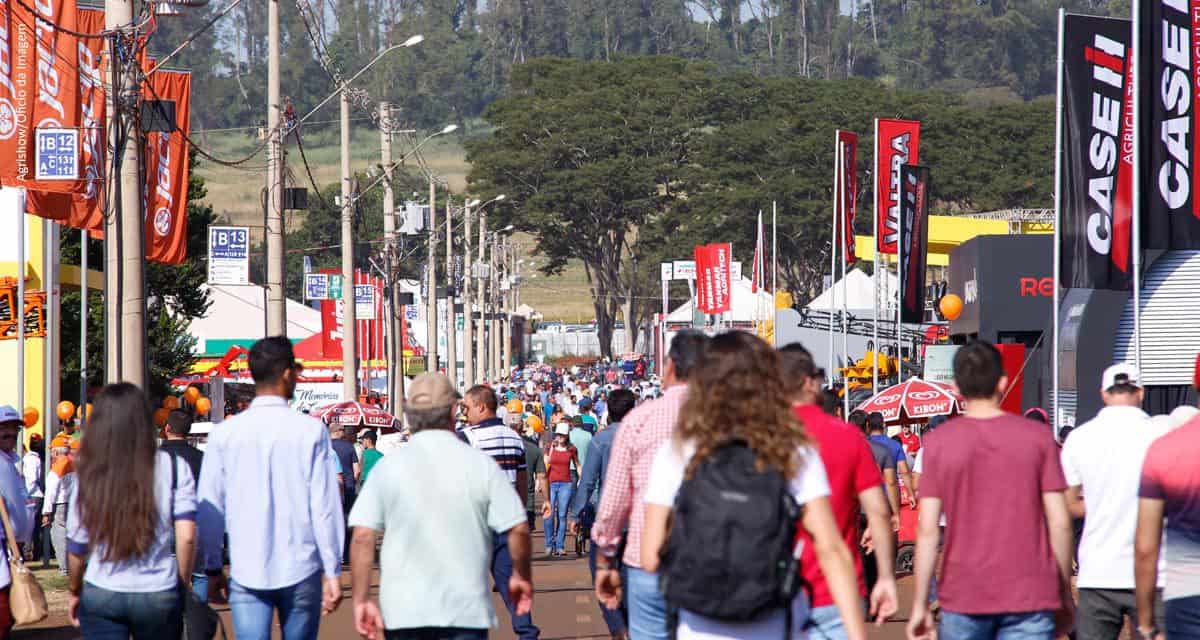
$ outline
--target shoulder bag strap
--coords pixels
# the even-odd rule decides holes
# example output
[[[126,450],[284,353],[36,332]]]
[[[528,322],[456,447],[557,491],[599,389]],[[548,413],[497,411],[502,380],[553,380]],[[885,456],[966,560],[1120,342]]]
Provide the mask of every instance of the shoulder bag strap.
[[[3,526],[6,539],[6,550],[9,556],[10,562],[22,562],[23,558],[17,547],[15,535],[6,502],[0,494],[0,518],[3,522]]]

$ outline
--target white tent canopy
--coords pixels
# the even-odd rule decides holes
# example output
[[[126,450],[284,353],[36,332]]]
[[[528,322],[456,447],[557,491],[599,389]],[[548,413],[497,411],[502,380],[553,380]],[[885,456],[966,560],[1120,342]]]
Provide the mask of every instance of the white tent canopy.
[[[263,337],[265,319],[263,288],[256,286],[221,286],[201,285],[208,289],[212,303],[203,317],[192,320],[189,326],[189,333],[197,339],[197,348],[204,352],[206,340],[237,339],[255,339]],[[286,303],[288,337],[296,339],[303,339],[321,331],[321,312],[289,298]]]
[[[844,308],[851,312],[871,311],[874,306],[874,298],[872,288],[876,281],[876,277],[870,276],[858,269],[853,269],[847,272],[846,277],[824,292],[807,305],[807,309],[823,311],[840,311]],[[896,304],[892,300],[897,290],[897,277],[888,271],[880,284],[882,300],[888,301],[892,304],[885,304],[883,308],[894,308]],[[884,293],[890,291],[890,296]]]
[[[773,317],[774,309],[773,296],[768,292],[759,289],[757,293],[751,291],[751,281],[746,279],[731,281],[731,311],[724,316],[726,322],[737,323],[752,323],[758,320],[766,320]],[[689,300],[682,305],[673,310],[666,319],[667,323],[691,323],[693,319],[693,301]]]

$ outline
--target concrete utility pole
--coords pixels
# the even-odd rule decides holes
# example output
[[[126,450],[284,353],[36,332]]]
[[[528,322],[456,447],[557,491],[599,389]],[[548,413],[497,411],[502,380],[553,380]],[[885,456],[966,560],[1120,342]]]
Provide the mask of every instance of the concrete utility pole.
[[[284,286],[285,272],[285,246],[283,230],[282,173],[281,167],[282,153],[280,121],[281,117],[280,82],[280,41],[279,0],[268,0],[268,70],[267,129],[266,216],[267,290],[266,329],[268,336],[287,335],[286,302]]]
[[[453,225],[451,203],[449,188],[447,193],[445,213],[446,223],[446,312],[447,360],[447,373],[455,387],[458,388],[457,358],[457,330],[456,315],[454,307],[454,292],[455,286],[452,237],[453,233]]]
[[[503,344],[502,359],[506,368],[513,366],[513,355],[512,350],[515,336],[514,331],[513,319],[516,308],[515,300],[517,263],[517,254],[511,241],[506,241],[506,254],[507,260],[506,264],[508,287],[505,303],[506,307],[506,313],[503,321],[505,328],[505,339]]]
[[[393,123],[390,103],[380,102],[379,111],[381,149],[381,165],[383,169],[383,202],[385,245],[385,258],[384,263],[386,282],[390,302],[387,307],[388,349],[390,356],[388,371],[390,406],[395,416],[403,401],[403,381],[399,366],[403,358],[402,346],[403,342],[398,333],[400,328],[398,297],[400,289],[396,273],[397,260],[396,233],[397,228],[392,177],[392,137]]]
[[[341,188],[341,238],[343,313],[343,369],[344,401],[358,401],[355,292],[353,230],[353,210],[350,165],[350,105],[347,87],[343,85],[340,96]]]
[[[436,183],[431,172],[429,178],[429,209],[426,274],[426,318],[427,330],[426,371],[433,372],[438,371],[437,325],[436,262],[436,243],[437,239],[436,208]]]
[[[110,128],[116,133],[109,139],[121,142],[113,161],[120,167],[111,167],[108,175],[117,177],[113,197],[113,215],[109,216],[105,226],[106,236],[108,283],[106,310],[108,322],[108,377],[109,381],[126,380],[144,388],[146,381],[145,343],[144,234],[140,180],[140,136],[135,126],[125,127],[122,123],[122,109],[138,91],[139,86],[132,64],[121,69],[119,57],[113,50],[117,35],[110,42],[110,76],[108,115]],[[106,30],[128,29],[133,21],[134,12],[132,0],[105,0]],[[112,89],[115,85],[124,88],[120,95]]]
[[[471,249],[471,207],[472,203],[468,198],[464,205],[464,231],[463,238],[464,242],[463,261],[464,265],[462,298],[463,302],[464,329],[463,340],[464,386],[471,387],[477,383],[473,359],[473,337],[474,329],[472,291],[472,281],[473,275]]]
[[[504,335],[502,324],[500,320],[502,316],[504,295],[502,288],[503,269],[504,259],[501,253],[502,249],[500,234],[493,234],[491,258],[491,328],[490,351],[492,376],[498,380],[503,376],[504,370],[500,356]]]
[[[480,326],[476,348],[479,365],[479,378],[481,382],[489,381],[489,359],[487,347],[487,316],[486,291],[490,272],[486,278],[482,277],[478,280],[479,289],[477,302],[480,314]],[[479,214],[478,259],[481,270],[485,268],[487,213],[486,206],[481,205]]]

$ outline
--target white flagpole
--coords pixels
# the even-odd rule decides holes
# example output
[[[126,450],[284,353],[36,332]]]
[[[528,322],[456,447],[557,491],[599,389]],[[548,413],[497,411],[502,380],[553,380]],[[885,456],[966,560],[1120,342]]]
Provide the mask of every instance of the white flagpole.
[[[846,247],[850,230],[846,224],[845,211],[847,204],[845,197],[845,155],[844,144],[839,143],[838,147],[837,166],[840,187],[835,195],[838,213],[837,226],[839,233],[839,243],[841,259],[841,279],[843,287],[842,306],[842,344],[843,366],[849,367],[849,361],[847,348],[848,322],[848,293],[846,289],[847,254]],[[850,412],[848,378],[844,378],[843,405],[844,411],[843,416],[848,416]]]
[[[878,194],[875,194],[873,210],[874,214],[872,223],[873,253],[873,305],[872,326],[873,338],[872,363],[873,379],[872,394],[877,393],[879,389],[878,362],[879,341],[878,324],[880,293],[880,266],[878,244]],[[874,123],[874,162],[878,168],[879,143],[879,137],[878,118]],[[875,181],[876,189],[879,182],[879,177],[873,173],[872,176]],[[884,273],[884,280],[886,280],[886,273]]]
[[[1055,151],[1055,192],[1054,196],[1055,212],[1053,255],[1052,346],[1052,376],[1051,415],[1052,434],[1057,438],[1057,430],[1060,425],[1059,406],[1060,367],[1059,358],[1059,312],[1061,293],[1061,274],[1060,265],[1061,255],[1062,183],[1062,143],[1063,131],[1064,37],[1065,9],[1060,8],[1058,14],[1058,49]],[[1134,167],[1137,163],[1137,145],[1134,145]],[[1136,195],[1138,180],[1134,180],[1134,191]],[[1137,117],[1135,108],[1135,122]]]
[[[777,203],[773,200],[772,205],[772,286],[771,290],[773,298],[777,291],[777,279],[778,269],[777,258]],[[774,309],[774,298],[771,305]]]
[[[897,238],[896,264],[897,280],[897,287],[896,298],[897,302],[896,315],[896,354],[897,360],[898,382],[904,382],[903,363],[902,311],[902,299],[904,287],[903,271],[903,231],[904,223],[903,208],[900,203],[904,196],[904,188],[903,181],[901,177],[901,185],[897,203],[900,208],[899,231]]]
[[[1142,194],[1140,184],[1141,160],[1140,145],[1135,144],[1132,155],[1132,171],[1134,176],[1132,194],[1132,227],[1131,240],[1132,266],[1131,271],[1133,298],[1134,324],[1134,345],[1135,367],[1141,371],[1141,295],[1140,272],[1141,263],[1140,226]],[[1136,72],[1130,75],[1132,84],[1133,140],[1138,141],[1141,134],[1140,91]],[[1133,5],[1131,34],[1133,35],[1131,62],[1135,71],[1139,68],[1141,54],[1139,43],[1140,32],[1139,9],[1140,2]]]
[[[833,191],[833,205],[830,266],[830,290],[831,298],[829,304],[828,351],[828,363],[827,374],[831,383],[835,378],[834,355],[834,326],[836,314],[837,289],[836,274],[836,261],[838,250],[838,237],[837,192],[840,181],[838,168],[840,164],[838,138],[838,134],[835,130],[835,157]]]

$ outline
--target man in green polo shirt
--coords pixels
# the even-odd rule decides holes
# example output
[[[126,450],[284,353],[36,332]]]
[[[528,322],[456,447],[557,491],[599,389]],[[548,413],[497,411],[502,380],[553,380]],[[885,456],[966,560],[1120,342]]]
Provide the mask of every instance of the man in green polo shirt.
[[[361,470],[360,487],[365,486],[369,473],[377,462],[384,456],[376,447],[377,438],[374,430],[366,430],[360,438],[364,449],[361,457],[362,461]]]

